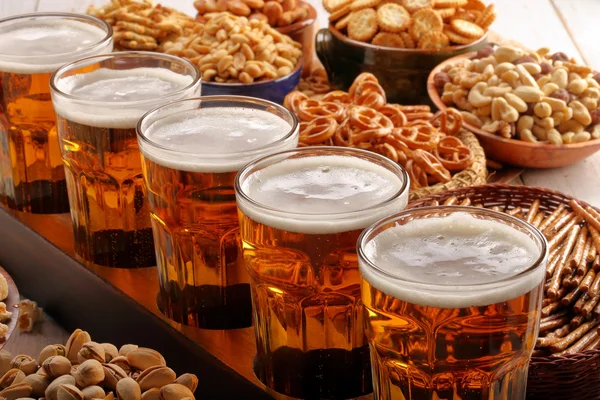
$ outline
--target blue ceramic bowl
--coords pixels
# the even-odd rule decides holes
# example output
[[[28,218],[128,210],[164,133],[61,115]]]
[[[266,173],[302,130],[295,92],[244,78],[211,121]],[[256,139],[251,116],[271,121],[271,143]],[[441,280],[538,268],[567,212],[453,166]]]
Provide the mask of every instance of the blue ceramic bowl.
[[[201,88],[202,96],[221,95],[233,95],[253,97],[271,101],[278,104],[282,104],[286,95],[295,89],[300,80],[303,63],[302,59],[300,59],[295,69],[289,74],[280,78],[273,80],[257,82],[249,84],[237,83],[226,83],[208,82],[202,81]]]

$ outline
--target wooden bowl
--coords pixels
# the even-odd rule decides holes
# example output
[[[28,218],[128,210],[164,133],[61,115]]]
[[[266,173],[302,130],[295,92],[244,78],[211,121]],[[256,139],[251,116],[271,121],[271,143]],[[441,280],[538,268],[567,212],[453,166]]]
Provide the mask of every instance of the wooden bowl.
[[[314,58],[314,48],[315,24],[317,17],[317,13],[314,7],[310,3],[303,1],[299,1],[299,5],[307,5],[309,12],[308,18],[290,25],[281,27],[274,28],[279,32],[288,36],[295,41],[301,43],[304,57],[303,58],[304,60],[302,76],[306,76],[310,75]]]
[[[507,139],[484,131],[465,122],[464,126],[475,134],[484,150],[487,158],[508,165],[531,168],[551,168],[567,166],[578,162],[600,150],[600,139],[592,140],[581,143],[557,145],[540,143],[532,143],[514,139]],[[448,108],[442,101],[435,87],[433,77],[448,65],[473,57],[477,53],[471,52],[451,58],[441,63],[431,71],[427,81],[427,89],[430,99],[438,109],[443,110]]]

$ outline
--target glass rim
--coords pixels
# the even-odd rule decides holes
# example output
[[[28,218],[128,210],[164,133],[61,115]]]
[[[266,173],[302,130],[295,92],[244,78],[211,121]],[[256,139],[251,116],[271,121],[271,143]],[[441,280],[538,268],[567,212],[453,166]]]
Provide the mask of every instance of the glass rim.
[[[238,155],[248,155],[248,153],[261,153],[270,148],[280,145],[293,137],[299,128],[299,123],[294,113],[283,106],[268,100],[246,96],[226,95],[199,96],[199,97],[189,98],[179,100],[160,105],[147,112],[141,117],[136,125],[136,133],[138,138],[144,143],[162,151],[174,152],[189,155],[195,155],[207,158],[217,158],[234,157]],[[251,150],[239,151],[228,153],[201,153],[184,150],[176,150],[156,143],[144,135],[142,126],[146,119],[151,119],[153,115],[161,111],[170,107],[176,107],[181,104],[188,103],[210,101],[233,101],[244,103],[251,103],[274,107],[288,114],[292,119],[292,124],[288,133],[284,136],[275,141],[265,144],[265,145]],[[161,119],[156,119],[154,123]],[[181,110],[185,112],[190,110]]]
[[[98,62],[108,59],[125,58],[147,58],[160,59],[187,66],[191,68],[195,74],[192,81],[189,85],[160,97],[166,103],[169,98],[176,97],[196,87],[201,81],[201,74],[198,68],[189,60],[168,54],[146,51],[121,51],[95,55],[76,60],[63,65],[52,74],[49,81],[50,87],[53,94],[72,101],[91,106],[101,104],[109,104],[117,106],[127,107],[155,103],[157,99],[149,99],[117,102],[83,99],[64,92],[57,87],[56,82],[67,72],[92,64],[94,60],[99,60]]]
[[[13,21],[24,19],[51,17],[55,17],[58,19],[64,19],[66,18],[89,22],[93,22],[100,26],[103,26],[106,30],[106,34],[102,39],[90,46],[76,51],[61,53],[56,53],[44,55],[19,55],[3,53],[0,53],[0,57],[21,61],[40,59],[47,57],[58,57],[70,55],[75,55],[79,53],[87,52],[97,47],[101,47],[105,45],[113,39],[113,29],[111,25],[104,21],[92,15],[66,12],[38,12],[34,13],[19,14],[3,18],[0,18],[0,27],[4,24]]]
[[[321,218],[329,216],[339,218],[347,218],[369,212],[384,208],[403,196],[408,193],[409,187],[409,177],[407,171],[398,164],[394,162],[390,159],[377,153],[357,148],[329,146],[308,146],[279,152],[262,157],[252,161],[241,168],[236,176],[234,186],[236,197],[260,209],[270,213],[279,214],[289,217],[308,219],[312,219]],[[321,214],[294,212],[270,207],[254,200],[246,193],[241,188],[243,180],[256,171],[258,166],[263,167],[275,164],[268,162],[274,160],[281,161],[281,158],[294,153],[312,153],[327,152],[322,155],[333,155],[346,153],[353,153],[359,155],[362,160],[370,160],[375,159],[392,167],[391,171],[402,178],[402,184],[398,191],[388,198],[366,209],[333,213],[319,213]]]
[[[445,290],[451,287],[482,289],[482,288],[491,287],[505,283],[510,283],[532,273],[542,266],[548,255],[548,245],[547,240],[543,234],[534,226],[526,221],[502,212],[483,208],[453,205],[455,206],[433,206],[413,208],[408,208],[394,214],[378,220],[364,230],[359,237],[357,241],[357,253],[360,261],[367,265],[367,267],[376,273],[385,277],[408,284],[419,286],[427,286],[427,291],[432,291],[437,289]],[[534,240],[540,247],[539,256],[530,266],[516,274],[497,280],[490,282],[462,284],[457,283],[445,284],[428,283],[404,278],[401,274],[395,274],[384,270],[372,262],[372,260],[365,254],[364,249],[365,245],[374,238],[373,234],[383,226],[396,222],[415,213],[427,214],[432,212],[441,213],[465,212],[470,214],[481,215],[489,215],[494,216],[496,220],[500,220],[504,222],[509,222],[522,228],[530,233],[535,238]]]

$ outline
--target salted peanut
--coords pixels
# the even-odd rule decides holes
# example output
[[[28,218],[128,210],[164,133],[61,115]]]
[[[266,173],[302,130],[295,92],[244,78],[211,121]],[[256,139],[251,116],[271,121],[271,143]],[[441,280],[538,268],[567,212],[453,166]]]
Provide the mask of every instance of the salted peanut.
[[[483,91],[484,96],[498,97],[502,97],[507,93],[513,92],[512,91],[512,87],[508,86],[498,86],[494,87],[489,87]]]
[[[543,118],[539,118],[536,116],[534,116],[534,123],[539,126],[547,130],[551,129],[555,126],[554,124],[554,120],[550,117]]]
[[[506,72],[501,75],[501,80],[509,84],[514,88],[518,87],[520,85],[519,80],[519,75],[515,70],[511,70]]]
[[[494,75],[489,79],[487,81],[488,86],[498,86],[502,83],[503,83],[498,75]]]
[[[560,133],[555,129],[550,129],[547,133],[547,139],[549,143],[558,145],[563,144],[563,139]]]
[[[474,112],[477,116],[482,117],[490,117],[492,112],[492,109],[491,104],[489,105],[477,108]]]
[[[545,76],[542,76],[536,81],[538,85],[538,87],[542,87],[549,83],[551,83],[551,77],[547,75],[543,75]]]
[[[527,111],[528,107],[527,103],[517,96],[511,93],[506,93],[503,97],[507,100],[508,104],[515,108],[519,113],[523,113]]]
[[[44,398],[47,400],[57,400],[57,393],[60,386],[64,384],[75,385],[75,378],[70,375],[64,375],[57,378],[51,382],[48,386],[45,391]]]
[[[579,100],[587,109],[591,111],[597,108],[599,104],[599,100],[597,99],[592,98],[588,97],[580,97]]]
[[[575,133],[573,132],[568,132],[561,134],[562,139],[564,144],[571,144],[572,142],[572,140],[575,135]]]
[[[531,131],[532,128],[534,124],[534,119],[532,116],[524,115],[519,118],[519,119],[517,123],[516,129],[518,133],[526,129]]]
[[[70,374],[72,366],[71,362],[65,357],[61,356],[52,356],[47,358],[42,365],[42,368],[47,377],[51,379],[54,379],[60,376]]]
[[[472,113],[465,111],[461,111],[461,113],[463,117],[463,121],[473,126],[480,128],[482,127],[483,123],[480,118]],[[182,383],[183,385],[183,382],[176,382],[178,383]]]
[[[592,87],[588,87],[582,94],[583,97],[586,97],[598,100],[599,98],[600,100],[600,89],[598,88]]]
[[[535,104],[534,109],[534,114],[541,119],[549,117],[552,115],[552,108],[548,103],[542,102],[540,102]]]
[[[569,91],[570,92],[574,94],[581,94],[586,90],[588,89],[588,84],[586,80],[579,78],[573,80],[569,83],[567,87]]]
[[[556,91],[559,90],[559,86],[554,83],[550,82],[542,86],[541,85],[541,89],[544,94],[544,96],[549,96]]]
[[[31,374],[24,378],[22,382],[28,384],[32,389],[31,395],[35,398],[45,397],[43,396],[47,388],[50,383],[50,378],[37,374]]]
[[[532,62],[529,62],[525,63],[518,64],[520,65],[527,70],[527,72],[531,75],[535,75],[541,73],[541,66],[537,63]]]
[[[139,386],[137,382],[133,379],[128,377],[119,381],[116,388],[116,392],[119,400],[141,400],[141,391]]]
[[[514,70],[516,67],[515,65],[509,62],[504,62],[502,63],[498,63],[495,67],[495,74],[499,76],[503,74],[508,71]]]
[[[556,112],[556,111],[565,112],[567,108],[567,105],[565,101],[560,99],[545,96],[541,98],[541,101],[549,105],[550,105],[551,109]],[[571,118],[566,118],[569,119]]]
[[[553,119],[555,123],[555,126],[559,126],[563,121],[565,121],[566,116],[564,112],[560,111],[556,111],[558,112],[553,112],[551,116]]]
[[[573,118],[580,123],[585,126],[590,125],[592,121],[591,115],[588,109],[580,102],[576,100],[571,102],[569,106],[573,111]]]
[[[547,139],[547,130],[539,126],[534,124],[531,130],[535,137],[542,141],[546,141]]]
[[[543,94],[539,88],[528,86],[521,86],[513,89],[513,94],[520,98],[527,103],[538,102],[543,98]]]
[[[559,132],[563,133],[570,132],[579,133],[584,131],[585,130],[585,126],[573,119],[565,121],[564,121],[559,124],[558,127]]]
[[[568,85],[568,73],[566,69],[562,68],[557,68],[552,72],[551,77],[551,82],[556,84],[560,89],[566,89]]]
[[[518,48],[509,46],[501,46],[496,49],[494,55],[496,59],[499,63],[508,62],[512,63],[518,59],[524,56],[524,51]]]
[[[100,399],[101,399],[105,398],[106,394],[105,390],[101,387],[96,385],[92,385],[82,389],[81,391],[85,400]]]
[[[584,131],[583,132],[575,133],[575,134],[572,139],[572,143],[577,143],[589,141],[592,138],[590,132]]]
[[[586,80],[587,84],[588,82],[588,87],[599,88],[600,88],[600,83],[593,78],[592,77],[588,77]]]
[[[530,129],[523,129],[523,130],[519,132],[519,136],[520,140],[522,140],[526,142],[530,142],[533,143],[538,142],[538,139],[535,137]]]

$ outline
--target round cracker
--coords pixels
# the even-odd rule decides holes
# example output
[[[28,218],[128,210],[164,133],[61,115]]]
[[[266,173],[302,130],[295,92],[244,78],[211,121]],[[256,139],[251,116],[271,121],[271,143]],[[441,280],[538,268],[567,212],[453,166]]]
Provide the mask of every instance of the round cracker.
[[[446,28],[443,32],[449,39],[452,42],[457,44],[464,45],[472,43],[479,39],[473,38],[465,37],[458,34],[451,29],[450,28]]]
[[[451,28],[460,35],[465,37],[478,38],[482,37],[485,33],[485,30],[478,25],[472,22],[464,20],[458,19],[453,19],[450,23]]]
[[[463,7],[466,9],[481,11],[484,11],[486,8],[486,4],[480,0],[467,0],[467,4]]]
[[[350,5],[347,5],[342,8],[330,14],[329,19],[330,23],[336,21],[350,13]]]
[[[348,37],[354,40],[366,42],[371,40],[376,34],[378,29],[377,18],[377,14],[375,10],[371,8],[367,8],[355,12],[351,18],[347,27]]]
[[[382,0],[354,0],[350,6],[351,10],[352,11],[356,11],[367,8],[374,8],[378,6],[381,1]]]
[[[331,13],[336,11],[342,8],[347,5],[351,4],[353,0],[323,0],[323,5],[326,10]]]
[[[475,23],[484,29],[487,29],[494,22],[496,18],[496,14],[494,10],[494,4],[489,4],[491,5],[487,6],[485,10],[481,12],[481,14],[475,22],[474,20]]]
[[[473,10],[466,10],[465,9],[457,11],[453,17],[455,19],[461,19],[466,20],[472,22],[476,22],[481,15],[481,11]]]
[[[442,31],[444,26],[443,21],[439,15],[435,13],[432,9],[423,9],[418,11],[412,15],[412,23],[409,29],[409,32],[415,41],[418,42],[424,34],[430,31]]]
[[[442,8],[440,9],[434,9],[434,13],[435,12],[443,19],[447,19],[453,17],[456,13],[456,8]]]
[[[402,32],[399,34],[403,40],[405,47],[409,49],[415,49],[416,47],[415,41],[414,40],[410,34],[406,32]]]
[[[428,7],[432,7],[432,0],[401,0],[400,2],[403,7],[411,13],[413,13],[418,10]]]
[[[422,49],[441,49],[449,46],[450,42],[448,36],[442,32],[436,31],[430,31],[422,36],[418,43],[417,48]]]
[[[466,0],[434,0],[434,7],[437,8],[455,8],[464,7],[469,2]]]
[[[381,29],[389,32],[396,33],[404,31],[410,26],[411,20],[411,14],[403,7],[394,3],[389,3],[382,6],[377,9],[377,23]]]
[[[386,32],[378,32],[372,40],[371,43],[378,46],[396,48],[404,48],[405,46],[404,42],[402,38],[399,34]]]
[[[336,22],[335,27],[336,29],[341,30],[345,29],[348,25],[351,18],[353,14],[353,12],[350,12],[349,14],[340,19]]]

